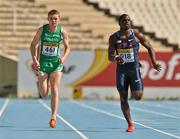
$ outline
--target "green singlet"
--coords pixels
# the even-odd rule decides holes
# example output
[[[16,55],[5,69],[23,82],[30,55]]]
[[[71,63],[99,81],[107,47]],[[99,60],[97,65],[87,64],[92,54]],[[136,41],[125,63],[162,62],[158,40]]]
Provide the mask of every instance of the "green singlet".
[[[59,49],[61,41],[62,41],[61,30],[61,25],[58,25],[56,32],[49,32],[48,29],[48,24],[47,24],[43,26],[43,31],[41,36],[40,47],[40,57],[39,61],[40,65],[40,71],[50,74],[49,73],[56,71],[62,70],[63,65],[59,62],[60,53],[60,49]]]

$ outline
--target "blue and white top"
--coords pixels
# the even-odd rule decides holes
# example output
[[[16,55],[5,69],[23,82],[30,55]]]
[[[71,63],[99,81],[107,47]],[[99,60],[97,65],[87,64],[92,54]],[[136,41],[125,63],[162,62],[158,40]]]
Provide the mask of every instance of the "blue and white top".
[[[120,32],[118,31],[113,34],[114,37],[115,35],[116,40],[113,45],[114,45],[117,55],[122,56],[120,57],[124,60],[124,64],[120,65],[119,63],[118,66],[127,67],[139,67],[139,58],[138,54],[139,50],[139,44],[135,38],[134,32],[135,31],[131,29],[130,32],[130,36],[128,38],[122,39],[120,37]]]

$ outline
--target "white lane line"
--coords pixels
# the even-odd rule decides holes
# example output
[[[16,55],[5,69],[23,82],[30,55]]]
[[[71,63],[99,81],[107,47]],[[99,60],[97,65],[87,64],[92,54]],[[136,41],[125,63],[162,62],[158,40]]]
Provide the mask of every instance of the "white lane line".
[[[94,111],[105,114],[106,115],[120,119],[125,120],[125,118],[114,114],[103,110],[102,109],[98,109],[98,108],[87,105],[86,104],[75,101],[70,101],[75,104],[76,104],[85,108],[87,108]],[[161,130],[155,128],[142,124],[138,122],[133,121],[133,123],[134,123],[141,126],[146,128],[149,129],[153,130],[160,133],[164,134],[177,139],[180,139],[180,136],[175,135]]]
[[[7,107],[10,101],[9,99],[6,99],[1,109],[0,110],[0,118]]]
[[[61,120],[67,125],[71,128],[84,139],[88,139],[88,137],[81,132],[67,121],[61,116],[58,114],[57,113],[57,117]],[[42,104],[47,110],[51,111],[51,108],[45,103],[41,100],[38,100],[40,104]]]
[[[157,112],[153,111],[145,110],[146,109],[136,108],[132,107],[132,109],[144,112],[153,114],[160,115],[166,117],[177,119],[180,119],[180,117],[179,117],[172,115],[164,113]]]
[[[138,102],[140,103],[138,104],[143,103],[143,105],[150,106],[150,107],[154,107],[158,108],[156,107],[170,110],[174,110],[177,111],[178,110],[177,107],[174,107],[168,106],[168,104],[164,106],[165,105],[159,104],[154,103],[153,105],[148,102],[144,103],[142,102]]]
[[[180,119],[180,117],[179,117],[165,113],[158,112],[147,110],[140,108],[136,108],[131,106],[131,109],[137,110],[142,112],[149,113],[162,116],[170,118],[179,119]],[[105,101],[104,102],[104,103],[108,103],[108,104],[120,106],[117,104]]]

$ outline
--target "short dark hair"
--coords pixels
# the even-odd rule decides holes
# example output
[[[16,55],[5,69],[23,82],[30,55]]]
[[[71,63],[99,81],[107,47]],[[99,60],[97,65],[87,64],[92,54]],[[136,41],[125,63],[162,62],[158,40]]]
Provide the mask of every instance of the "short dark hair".
[[[123,19],[127,16],[130,16],[127,14],[123,14],[119,16],[119,17],[118,21],[119,25],[122,20]]]
[[[51,15],[58,14],[60,17],[60,14],[58,10],[53,9],[48,12],[48,17]]]

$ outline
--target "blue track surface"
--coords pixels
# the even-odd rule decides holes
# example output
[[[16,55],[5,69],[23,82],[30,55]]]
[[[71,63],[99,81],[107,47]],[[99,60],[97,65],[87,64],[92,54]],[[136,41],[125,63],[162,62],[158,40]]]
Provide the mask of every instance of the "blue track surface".
[[[60,101],[59,106],[59,110],[57,122],[57,128],[53,129],[49,127],[48,123],[50,118],[50,110],[49,106],[50,102],[49,100],[35,100],[7,99],[0,99],[0,139],[52,139],[50,138],[57,139],[180,139],[180,102],[178,101],[130,101],[130,103],[132,114],[132,118],[135,124],[135,130],[133,133],[129,133],[125,132],[127,124],[124,118],[120,109],[120,105],[118,101],[85,100],[81,101],[65,100],[67,101]]]

